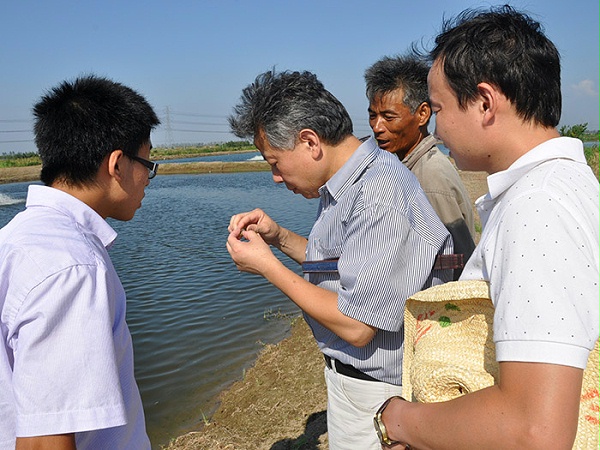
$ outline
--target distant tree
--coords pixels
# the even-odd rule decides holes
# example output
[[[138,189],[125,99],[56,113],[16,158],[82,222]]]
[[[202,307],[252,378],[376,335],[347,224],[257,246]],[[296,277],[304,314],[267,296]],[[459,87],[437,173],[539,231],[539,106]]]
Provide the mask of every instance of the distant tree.
[[[576,138],[583,140],[584,136],[587,132],[588,123],[583,123],[585,124],[580,124],[569,126],[564,125],[559,129],[559,133],[563,136],[571,137]]]
[[[229,141],[220,145],[224,147],[237,148],[247,147],[253,145],[248,141]]]

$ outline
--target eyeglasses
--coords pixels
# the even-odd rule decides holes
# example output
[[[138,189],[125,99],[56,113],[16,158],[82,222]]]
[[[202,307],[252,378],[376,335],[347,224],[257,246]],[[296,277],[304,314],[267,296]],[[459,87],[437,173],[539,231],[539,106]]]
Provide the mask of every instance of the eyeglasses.
[[[148,179],[151,179],[155,177],[157,173],[158,167],[159,164],[155,162],[147,160],[143,158],[137,156],[127,155],[129,158],[134,160],[144,165],[149,171],[148,175]]]

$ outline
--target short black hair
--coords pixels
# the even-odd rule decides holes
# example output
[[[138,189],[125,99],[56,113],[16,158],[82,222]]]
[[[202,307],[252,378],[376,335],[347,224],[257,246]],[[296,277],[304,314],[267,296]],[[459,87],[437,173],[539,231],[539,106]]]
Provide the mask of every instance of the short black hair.
[[[440,61],[447,81],[458,97],[459,105],[464,108],[478,95],[477,85],[482,82],[487,82],[497,87],[515,106],[517,113],[526,121],[532,121],[546,127],[555,127],[559,123],[562,105],[560,77],[560,55],[554,44],[544,35],[541,25],[526,14],[518,12],[508,5],[504,5],[483,12],[479,10],[465,10],[455,18],[444,22],[443,30],[435,40],[435,46],[430,55],[431,61]]]
[[[264,132],[270,146],[277,149],[292,149],[295,145],[298,133],[303,129],[311,129],[325,142],[331,145],[336,145],[353,132],[352,121],[344,106],[328,91],[315,75],[307,71],[299,72],[284,71],[279,73],[272,70],[258,75],[253,83],[249,85],[243,90],[240,102],[234,109],[234,113],[228,118],[233,134],[241,138],[256,137],[260,131]]]
[[[47,185],[53,184],[56,180],[75,185],[84,185],[94,180],[102,161],[114,150],[121,149],[126,155],[135,156],[144,143],[149,142],[151,130],[161,122],[145,98],[130,88],[106,78],[93,75],[86,75],[71,81],[65,81],[50,90],[33,108],[35,140],[42,163],[41,180]]]

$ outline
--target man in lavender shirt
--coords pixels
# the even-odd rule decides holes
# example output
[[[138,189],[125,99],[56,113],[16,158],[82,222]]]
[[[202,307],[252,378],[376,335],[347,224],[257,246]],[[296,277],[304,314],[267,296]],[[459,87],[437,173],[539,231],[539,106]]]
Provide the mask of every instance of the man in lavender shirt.
[[[48,93],[34,106],[36,143],[42,162],[41,179],[45,186],[29,186],[26,209],[0,230],[0,334],[0,449],[150,449],[139,392],[134,378],[132,341],[125,319],[125,293],[108,254],[117,234],[104,219],[130,220],[141,205],[145,188],[156,173],[156,164],[147,160],[151,148],[150,131],[160,123],[152,108],[143,97],[128,87],[104,78],[86,75],[71,82],[63,82]]]

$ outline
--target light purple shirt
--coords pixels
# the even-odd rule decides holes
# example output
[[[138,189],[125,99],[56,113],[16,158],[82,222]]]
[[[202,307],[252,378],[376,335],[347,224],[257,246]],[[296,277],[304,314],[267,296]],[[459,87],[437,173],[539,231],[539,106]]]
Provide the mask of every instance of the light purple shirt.
[[[0,231],[0,299],[2,348],[0,355],[0,449],[14,449],[16,436],[23,437],[75,432],[78,449],[150,449],[150,444],[146,432],[140,395],[134,378],[132,341],[125,319],[125,293],[107,251],[116,238],[116,232],[90,207],[68,194],[49,187],[33,185],[29,189],[25,211],[19,214]]]

